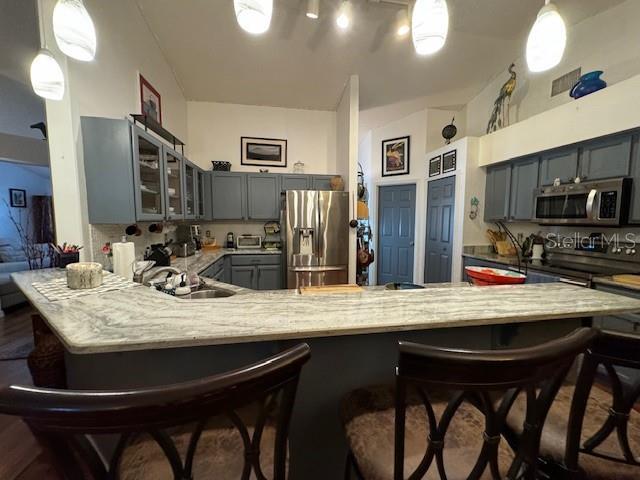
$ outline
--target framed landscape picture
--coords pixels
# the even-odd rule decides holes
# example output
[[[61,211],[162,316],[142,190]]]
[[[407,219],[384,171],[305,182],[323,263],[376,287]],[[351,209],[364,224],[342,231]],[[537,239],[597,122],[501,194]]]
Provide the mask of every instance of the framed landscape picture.
[[[254,137],[241,137],[241,164],[246,165],[266,167],[287,167],[287,140],[281,139],[274,139]]]
[[[26,191],[23,189],[16,189],[10,188],[9,191],[10,202],[10,206],[16,208],[26,208],[27,206]]]
[[[404,175],[410,173],[410,137],[406,136],[382,141],[382,176]]]
[[[151,118],[160,124],[162,124],[162,116],[161,97],[157,90],[141,75],[139,75],[141,106],[141,113]]]

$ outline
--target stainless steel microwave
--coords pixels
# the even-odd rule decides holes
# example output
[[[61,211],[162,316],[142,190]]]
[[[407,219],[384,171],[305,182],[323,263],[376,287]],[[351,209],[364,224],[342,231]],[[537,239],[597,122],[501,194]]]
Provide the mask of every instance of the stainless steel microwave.
[[[539,224],[556,225],[590,225],[617,226],[626,224],[628,220],[631,192],[631,178],[619,178],[615,179],[558,185],[540,188],[535,191],[534,216],[533,221]]]

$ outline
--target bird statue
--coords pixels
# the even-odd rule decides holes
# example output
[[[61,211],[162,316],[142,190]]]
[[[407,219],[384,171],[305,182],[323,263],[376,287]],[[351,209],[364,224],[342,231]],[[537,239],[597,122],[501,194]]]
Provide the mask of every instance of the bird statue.
[[[509,80],[501,87],[498,98],[495,100],[493,109],[487,128],[487,133],[493,132],[509,124],[509,110],[511,97],[516,87],[517,81],[517,75],[514,70],[515,64],[512,63],[508,69],[510,76]]]

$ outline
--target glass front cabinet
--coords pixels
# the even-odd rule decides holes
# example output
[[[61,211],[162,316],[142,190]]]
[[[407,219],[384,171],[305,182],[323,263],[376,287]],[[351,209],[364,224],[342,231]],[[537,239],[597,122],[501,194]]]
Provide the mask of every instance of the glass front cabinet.
[[[197,176],[198,168],[190,162],[185,160],[184,165],[184,175],[185,179],[184,186],[185,210],[184,215],[185,219],[197,219],[197,191],[198,193]]]
[[[163,143],[159,140],[138,128],[133,128],[133,135],[134,167],[136,216],[139,221],[150,221],[163,220],[165,216],[165,204],[164,200],[165,180],[164,153]]]
[[[165,147],[165,179],[166,187],[165,191],[166,205],[166,218],[169,220],[178,220],[184,218],[184,203],[185,196],[183,179],[184,173],[184,161],[182,156],[177,152],[168,147]]]
[[[196,208],[196,218],[201,219],[208,220],[207,215],[206,203],[207,199],[206,195],[207,183],[208,178],[204,170],[200,169],[197,169],[196,174],[197,183],[196,188],[197,201]]]

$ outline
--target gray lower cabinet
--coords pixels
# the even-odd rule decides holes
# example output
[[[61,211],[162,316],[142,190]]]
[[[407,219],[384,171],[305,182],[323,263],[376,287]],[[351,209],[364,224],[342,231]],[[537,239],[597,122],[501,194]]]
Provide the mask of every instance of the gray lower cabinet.
[[[310,189],[311,185],[311,179],[309,175],[299,174],[284,174],[280,176],[281,184],[281,191],[294,190],[306,190]]]
[[[280,213],[280,176],[276,174],[268,174],[261,173],[257,174],[247,174],[247,202],[248,206],[247,215],[247,220],[275,220],[279,219]]]
[[[281,269],[280,265],[263,265],[257,267],[257,290],[273,290],[280,289],[282,284],[281,275]]]
[[[621,177],[629,175],[631,158],[632,134],[623,134],[594,140],[586,143],[581,146],[580,164],[580,176],[582,180],[594,180]]]
[[[626,333],[634,333],[640,335],[640,314],[621,314],[617,315],[601,316],[593,318],[593,325],[603,329],[616,331]],[[594,289],[606,292],[640,299],[640,292],[625,288],[620,288],[613,286],[604,285],[596,283]]]
[[[509,204],[511,181],[511,164],[504,164],[487,168],[485,196],[485,213],[484,217],[485,221],[490,221],[507,220],[509,212]]]
[[[560,149],[548,152],[541,155],[540,172],[540,185],[543,186],[553,185],[555,179],[559,178],[562,183],[568,183],[574,180],[577,175],[578,169],[578,146]]]
[[[517,162],[513,164],[511,176],[509,215],[509,220],[514,221],[530,221],[534,216],[534,191],[538,188],[539,161],[539,157],[535,156]]]
[[[246,218],[246,205],[247,177],[245,173],[231,172],[212,172],[212,220],[242,220]]]
[[[330,180],[331,182],[332,175],[311,175],[311,190],[331,190]]]
[[[257,275],[256,268],[253,266],[235,265],[231,267],[231,283],[234,285],[245,288],[255,290],[257,285],[256,281]]]

